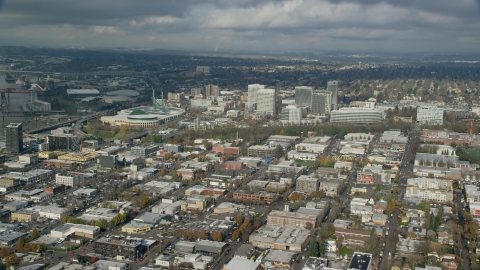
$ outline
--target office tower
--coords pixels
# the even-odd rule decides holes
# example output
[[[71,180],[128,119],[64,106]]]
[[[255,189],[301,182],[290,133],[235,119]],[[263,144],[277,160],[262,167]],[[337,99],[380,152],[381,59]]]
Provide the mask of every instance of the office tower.
[[[293,123],[300,123],[300,122],[302,118],[302,109],[296,106],[292,105],[288,105],[287,107],[283,108],[280,117],[280,119],[283,123],[283,121]]]
[[[257,93],[257,102],[256,111],[261,113],[273,115],[275,113],[276,93],[275,89],[259,89]]]
[[[336,81],[328,81],[327,86],[327,91],[331,92],[332,93],[331,102],[332,107],[337,107],[338,103],[338,82]]]
[[[313,92],[312,99],[312,103],[310,112],[313,114],[329,114],[331,110],[332,105],[331,104],[332,95],[331,92],[322,90],[318,90],[318,91]]]
[[[295,87],[295,105],[301,107],[310,107],[311,105],[312,100],[313,88],[311,87],[302,86],[299,86]]]
[[[191,95],[196,96],[202,95],[202,88],[191,88]]]
[[[219,96],[220,92],[219,86],[210,84],[209,84],[205,86],[205,94],[207,97],[216,96],[214,97]]]
[[[10,123],[9,125],[5,127],[4,131],[6,140],[6,151],[9,153],[20,153],[23,149],[23,140],[22,123]]]
[[[250,84],[252,85],[248,85],[248,98],[247,107],[252,109],[255,110],[256,108],[258,92],[260,89],[264,89],[265,87],[264,85],[256,84]]]

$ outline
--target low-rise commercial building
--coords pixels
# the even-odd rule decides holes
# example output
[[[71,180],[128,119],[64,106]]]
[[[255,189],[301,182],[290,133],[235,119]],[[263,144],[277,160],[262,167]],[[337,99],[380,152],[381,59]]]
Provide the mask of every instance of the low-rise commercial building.
[[[27,233],[17,232],[11,232],[7,234],[0,235],[0,247],[9,247],[16,243],[18,239],[25,236],[26,234]]]
[[[84,180],[84,175],[81,173],[67,173],[65,174],[57,173],[55,177],[56,183],[58,185],[63,185],[71,187],[77,187],[80,183],[80,182]]]
[[[265,249],[269,248],[274,249],[294,251],[301,252],[305,249],[310,238],[310,231],[305,229],[292,227],[286,227],[266,225],[260,228],[250,235],[249,240],[253,245],[259,248]]]
[[[316,226],[317,219],[317,215],[313,214],[306,214],[294,212],[289,212],[273,210],[267,215],[267,224],[274,226],[288,226],[293,227],[302,228],[306,227],[309,222],[313,228]]]
[[[100,232],[100,227],[80,224],[75,224],[68,223],[61,225],[51,230],[50,235],[54,237],[63,238],[68,238],[71,236],[76,236],[90,239],[94,239]]]
[[[275,157],[277,148],[275,147],[268,146],[264,145],[253,145],[255,146],[250,146],[247,151],[248,156],[251,157]]]
[[[39,216],[39,212],[23,209],[12,213],[11,212],[10,220],[13,220],[19,222],[30,222],[37,219]]]
[[[260,191],[256,193],[243,191],[244,190],[240,190],[233,193],[233,199],[236,200],[243,201],[249,202],[247,201],[263,202],[267,204],[270,204],[277,200],[277,195],[274,193],[270,193],[262,191]]]

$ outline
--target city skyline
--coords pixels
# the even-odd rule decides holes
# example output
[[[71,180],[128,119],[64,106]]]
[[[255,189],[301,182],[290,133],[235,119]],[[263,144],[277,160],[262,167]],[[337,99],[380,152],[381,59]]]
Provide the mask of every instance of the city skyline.
[[[480,41],[476,32],[480,25],[480,5],[478,0],[462,0],[456,1],[440,0],[384,2],[379,0],[317,1],[308,0],[290,1],[275,0],[253,1],[249,0],[237,1],[210,0],[206,1],[147,1],[138,3],[124,0],[116,1],[114,6],[110,1],[85,1],[72,3],[58,0],[39,1],[25,0],[2,0],[0,4],[0,27],[1,45],[44,46],[87,48],[110,48],[123,47],[130,48],[192,50],[217,52],[233,50],[246,51],[278,51],[289,50],[330,51],[386,52],[478,52]]]

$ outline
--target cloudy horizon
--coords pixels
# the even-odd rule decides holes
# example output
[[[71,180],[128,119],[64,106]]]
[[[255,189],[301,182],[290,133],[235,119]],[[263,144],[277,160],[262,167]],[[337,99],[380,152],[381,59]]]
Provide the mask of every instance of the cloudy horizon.
[[[412,0],[392,1],[370,0],[229,0],[162,0],[158,1],[106,0],[67,1],[63,0],[0,0],[0,45],[100,47],[108,48],[123,47],[131,48],[221,51],[241,50],[246,51],[281,51],[286,50],[384,52],[479,52],[480,6],[478,0]]]

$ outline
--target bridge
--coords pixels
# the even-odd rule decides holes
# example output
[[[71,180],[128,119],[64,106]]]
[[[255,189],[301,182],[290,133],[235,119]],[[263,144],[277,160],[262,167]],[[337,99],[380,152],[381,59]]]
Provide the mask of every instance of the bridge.
[[[101,70],[93,72],[60,72],[46,71],[24,70],[15,70],[1,69],[0,73],[4,73],[15,78],[19,78],[23,76],[33,75],[35,76],[48,77],[53,79],[58,78],[73,78],[78,80],[80,78],[89,78],[101,76],[118,76],[139,77],[152,76],[151,72],[141,71],[143,72],[133,71],[129,71],[107,70]]]
[[[4,111],[0,111],[0,117],[27,117],[36,116],[55,115],[66,115],[66,112],[64,111]]]

